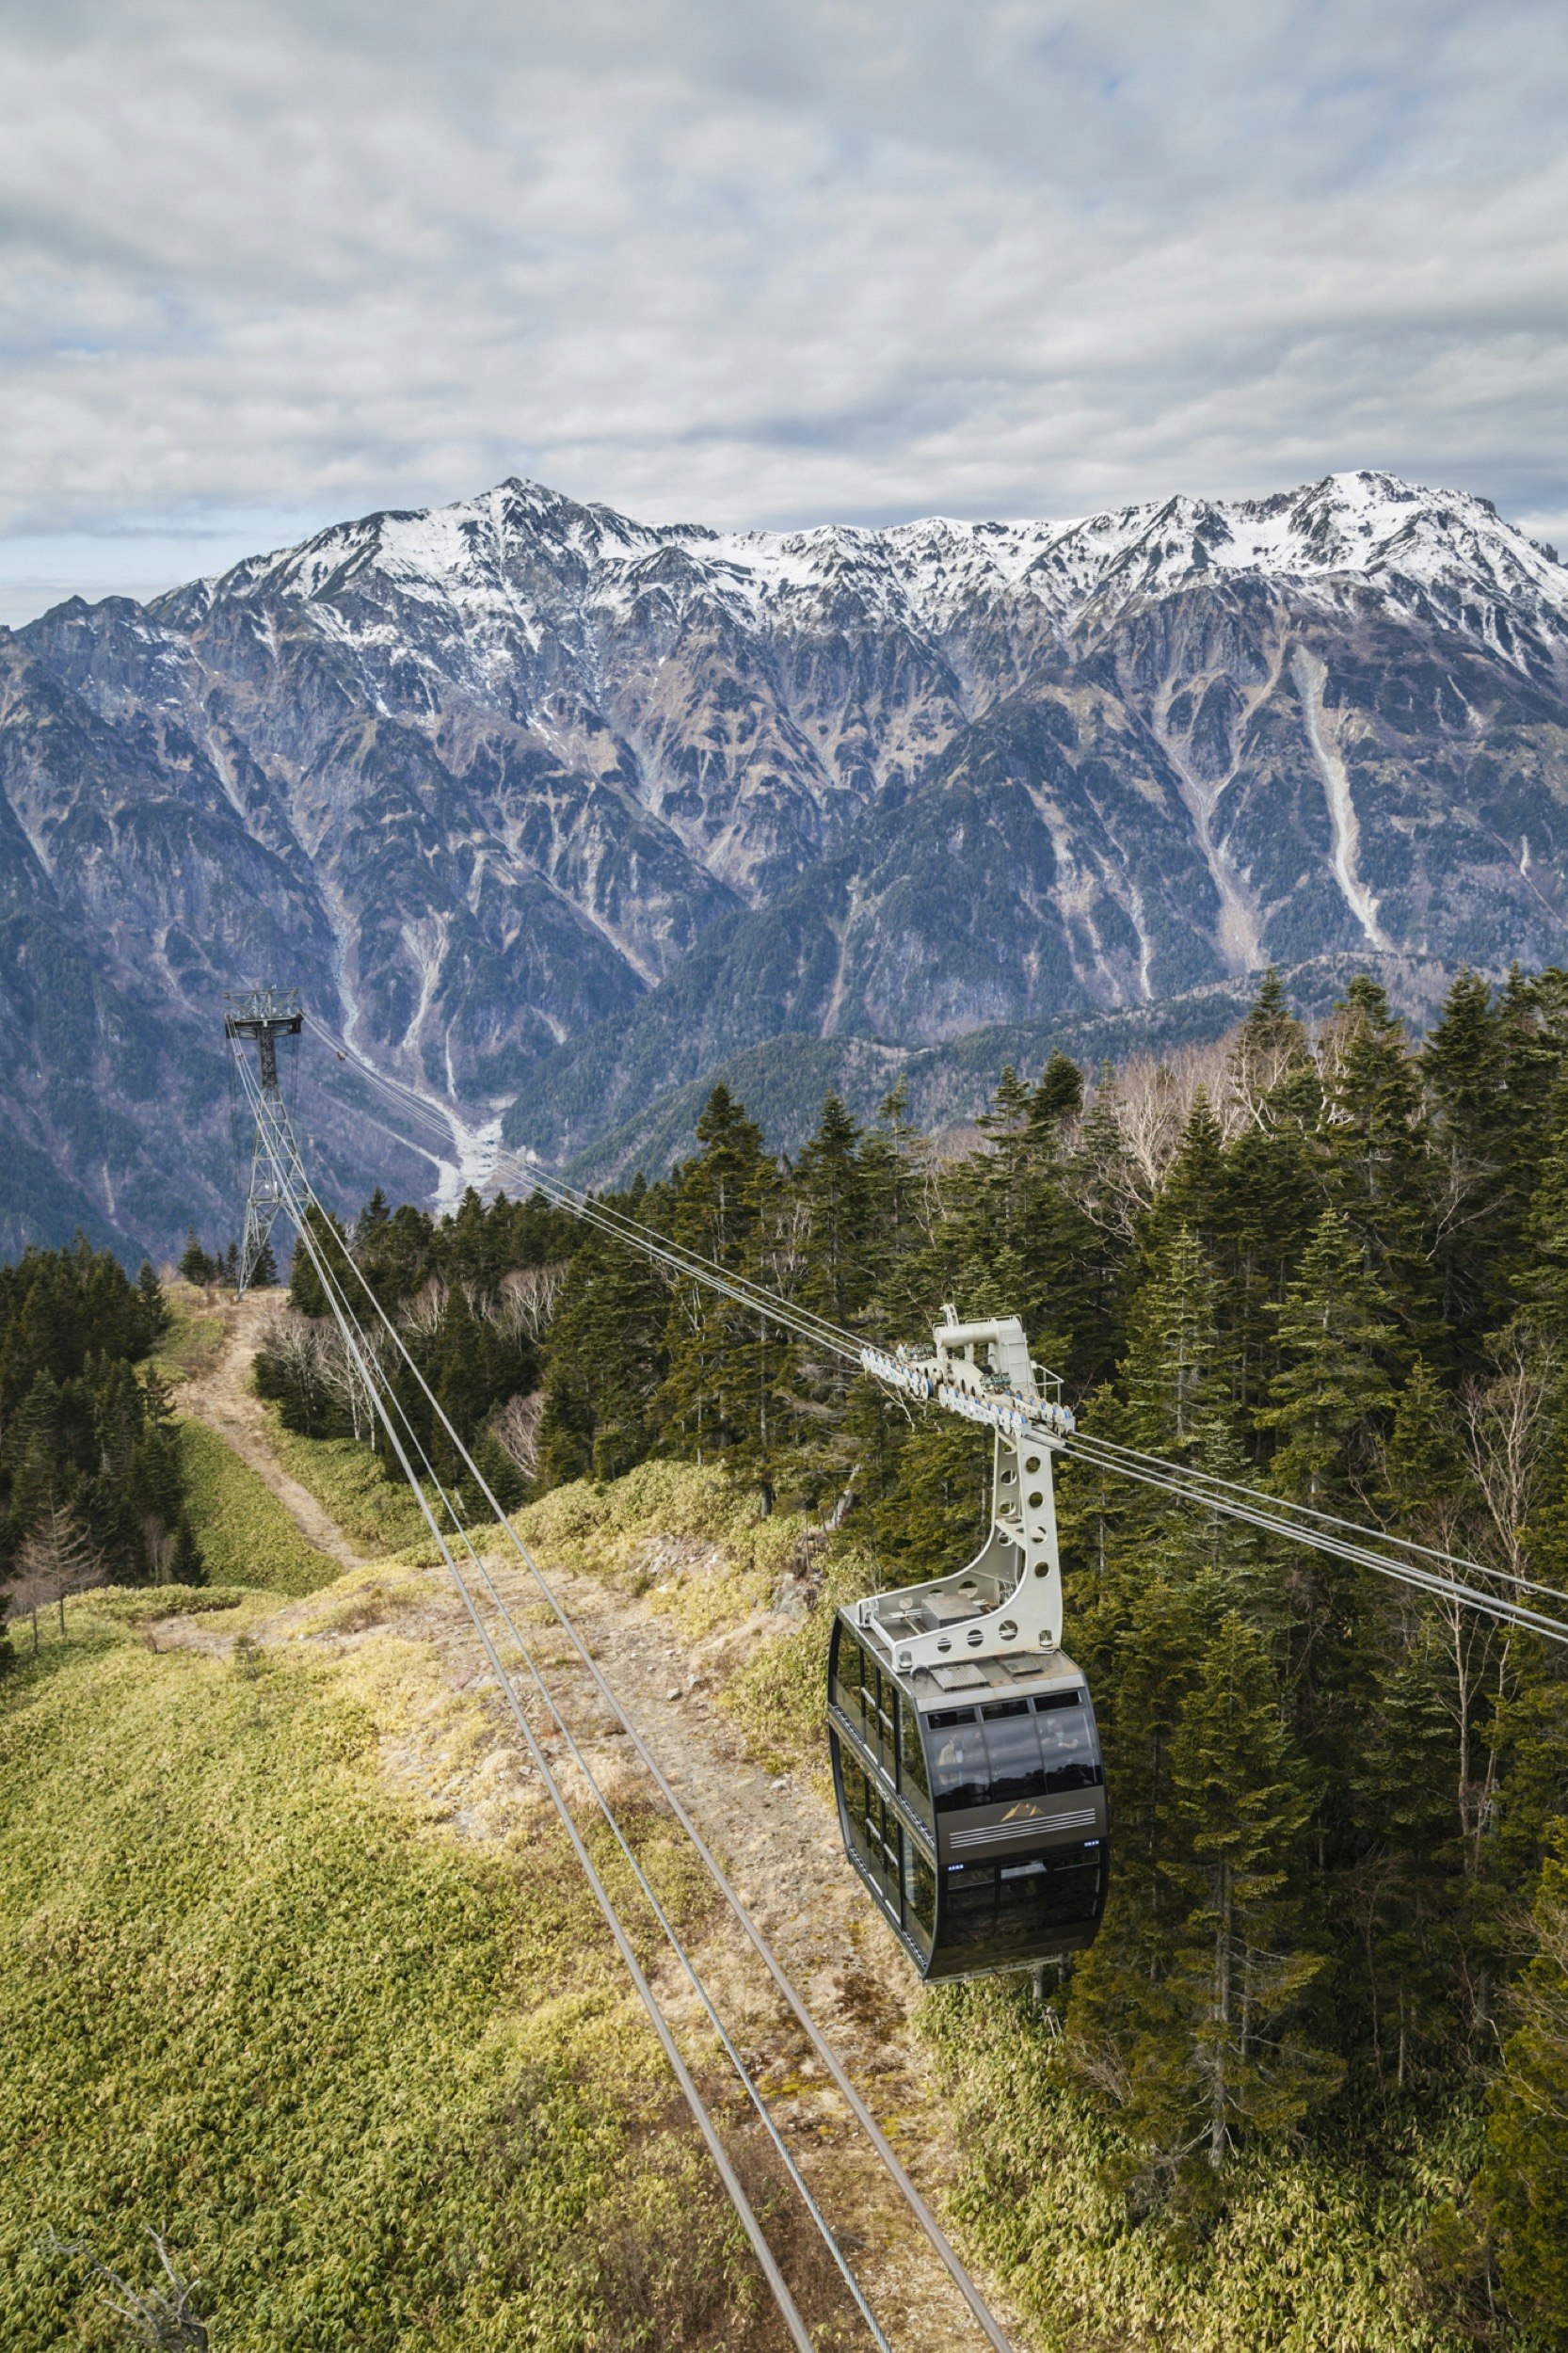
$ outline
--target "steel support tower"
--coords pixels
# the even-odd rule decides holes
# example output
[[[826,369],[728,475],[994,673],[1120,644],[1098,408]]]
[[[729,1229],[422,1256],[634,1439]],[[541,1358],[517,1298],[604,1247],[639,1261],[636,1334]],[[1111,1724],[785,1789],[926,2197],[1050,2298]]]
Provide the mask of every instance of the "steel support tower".
[[[302,1005],[298,991],[264,987],[226,994],[225,1033],[232,1053],[243,1055],[247,1040],[255,1040],[262,1101],[256,1124],[237,1279],[237,1296],[243,1297],[250,1285],[283,1204],[273,1157],[264,1141],[264,1121],[270,1120],[287,1132],[290,1127],[280,1080],[278,1040],[301,1033]]]

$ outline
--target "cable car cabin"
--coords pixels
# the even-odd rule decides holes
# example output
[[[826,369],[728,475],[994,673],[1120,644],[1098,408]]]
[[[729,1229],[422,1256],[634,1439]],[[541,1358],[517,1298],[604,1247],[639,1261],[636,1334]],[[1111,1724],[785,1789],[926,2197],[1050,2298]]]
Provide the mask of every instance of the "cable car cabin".
[[[829,1679],[829,1731],[840,1825],[848,1855],[924,1979],[936,1980],[1016,1969],[1083,1948],[1097,1930],[1106,1893],[1108,1827],[1098,1739],[1089,1692],[1080,1672],[1065,1655],[978,1662],[901,1675],[874,1652],[843,1610],[832,1629]]]
[[[952,1576],[862,1600],[838,1611],[831,1637],[827,1700],[830,1746],[845,1851],[924,1979],[950,1979],[1019,1969],[1081,1949],[1095,1938],[1104,1907],[1109,1862],[1108,1817],[1098,1736],[1085,1677],[1061,1648],[1061,1593],[1048,1431],[1071,1429],[1070,1417],[1043,1389],[1016,1318],[961,1326],[952,1307],[935,1333],[936,1357],[869,1362],[873,1374],[994,1426],[992,1529],[975,1561]]]

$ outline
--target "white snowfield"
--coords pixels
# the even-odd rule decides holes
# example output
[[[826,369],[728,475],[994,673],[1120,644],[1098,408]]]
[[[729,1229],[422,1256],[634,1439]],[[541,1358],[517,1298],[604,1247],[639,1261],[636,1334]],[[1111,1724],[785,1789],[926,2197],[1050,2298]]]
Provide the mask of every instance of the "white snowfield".
[[[836,524],[795,533],[719,533],[697,526],[649,526],[514,479],[472,500],[417,513],[387,513],[329,529],[297,549],[252,559],[177,599],[297,598],[333,635],[382,646],[401,635],[395,607],[410,601],[479,657],[581,629],[584,645],[661,602],[675,625],[708,617],[745,633],[823,621],[837,628],[900,624],[925,641],[1004,609],[1081,639],[1142,599],[1250,576],[1328,612],[1377,611],[1457,632],[1526,672],[1568,655],[1568,568],[1474,495],[1424,488],[1382,472],[1359,472],[1256,500],[1203,501],[1182,497],[1065,521],[960,521],[938,517],[880,530]]]

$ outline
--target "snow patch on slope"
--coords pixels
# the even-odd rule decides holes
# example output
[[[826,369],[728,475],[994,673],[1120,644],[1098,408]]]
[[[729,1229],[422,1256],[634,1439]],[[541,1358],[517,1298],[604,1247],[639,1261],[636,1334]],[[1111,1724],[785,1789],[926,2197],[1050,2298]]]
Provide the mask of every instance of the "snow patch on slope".
[[[1300,692],[1308,740],[1324,784],[1334,836],[1333,871],[1348,907],[1360,924],[1370,947],[1390,953],[1393,946],[1378,922],[1378,902],[1358,874],[1359,827],[1346,767],[1325,724],[1323,700],[1326,668],[1321,659],[1301,648],[1292,657],[1292,672]]]

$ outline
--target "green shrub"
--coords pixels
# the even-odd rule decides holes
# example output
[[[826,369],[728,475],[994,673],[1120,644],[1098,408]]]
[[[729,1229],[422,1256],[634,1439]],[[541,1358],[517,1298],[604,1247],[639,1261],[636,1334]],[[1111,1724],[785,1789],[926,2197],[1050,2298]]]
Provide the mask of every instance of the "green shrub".
[[[187,1494],[187,1513],[209,1576],[231,1584],[264,1588],[285,1594],[304,1594],[334,1580],[341,1564],[308,1543],[286,1510],[257,1473],[205,1424],[188,1417],[179,1424],[179,1444]]]
[[[999,2274],[1037,2345],[1056,2353],[1143,2353],[1176,2345],[1194,2353],[1436,2353],[1460,2345],[1432,2311],[1418,2264],[1422,2236],[1444,2193],[1443,2151],[1407,2124],[1390,2130],[1376,2167],[1345,2152],[1274,2147],[1238,2159],[1206,2207],[1174,2201],[1144,2214],[1114,2184],[1122,2143],[1112,2125],[1094,2115],[1068,2081],[1052,2017],[1033,2007],[1028,1979],[1013,1977],[929,1991],[920,2000],[915,2024],[952,2105],[955,2142],[965,2155],[950,2206],[968,2243]]]
[[[206,1614],[225,1612],[254,1602],[257,1597],[253,1587],[168,1584],[154,1587],[102,1587],[83,1594],[78,1608],[119,1624],[134,1625],[175,1614]]]

